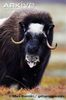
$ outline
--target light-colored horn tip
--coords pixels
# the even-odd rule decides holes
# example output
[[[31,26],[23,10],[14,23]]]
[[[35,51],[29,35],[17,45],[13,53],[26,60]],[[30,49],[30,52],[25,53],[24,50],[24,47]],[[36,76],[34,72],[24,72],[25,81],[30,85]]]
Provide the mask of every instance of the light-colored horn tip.
[[[55,49],[57,46],[57,42],[55,45]]]
[[[56,43],[54,48],[52,48],[53,50],[57,48],[57,43]]]
[[[20,43],[24,42],[24,38],[21,40],[17,42],[18,41],[15,41],[11,36],[11,41],[15,44],[22,44]]]

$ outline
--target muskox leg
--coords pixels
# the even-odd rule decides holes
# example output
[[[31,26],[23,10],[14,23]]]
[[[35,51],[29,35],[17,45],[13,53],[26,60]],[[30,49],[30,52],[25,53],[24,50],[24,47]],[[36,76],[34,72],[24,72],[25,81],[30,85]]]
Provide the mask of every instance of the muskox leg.
[[[4,78],[6,74],[6,68],[4,63],[2,62],[0,62],[0,85],[1,85]]]

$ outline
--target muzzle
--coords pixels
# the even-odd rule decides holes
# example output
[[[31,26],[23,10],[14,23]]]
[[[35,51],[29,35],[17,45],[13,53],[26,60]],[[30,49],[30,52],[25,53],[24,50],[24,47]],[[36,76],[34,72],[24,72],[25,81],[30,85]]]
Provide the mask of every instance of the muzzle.
[[[39,56],[38,55],[34,55],[26,54],[25,59],[30,68],[32,68],[37,65],[38,62],[40,62]]]

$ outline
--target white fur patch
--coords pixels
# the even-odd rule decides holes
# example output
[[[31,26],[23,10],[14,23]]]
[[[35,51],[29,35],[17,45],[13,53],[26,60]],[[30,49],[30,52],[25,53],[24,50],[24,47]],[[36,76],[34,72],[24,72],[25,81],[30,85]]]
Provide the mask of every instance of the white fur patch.
[[[31,69],[32,68],[37,65],[35,64],[37,63],[28,62],[27,63]]]
[[[34,68],[32,67],[36,66],[37,62],[40,62],[39,58],[40,57],[36,55],[36,56],[26,54],[25,59],[30,68]]]
[[[34,33],[32,34],[37,34],[38,36],[39,33],[43,33],[44,24],[43,26],[43,24],[35,23],[31,23],[29,26],[29,27],[28,31]]]

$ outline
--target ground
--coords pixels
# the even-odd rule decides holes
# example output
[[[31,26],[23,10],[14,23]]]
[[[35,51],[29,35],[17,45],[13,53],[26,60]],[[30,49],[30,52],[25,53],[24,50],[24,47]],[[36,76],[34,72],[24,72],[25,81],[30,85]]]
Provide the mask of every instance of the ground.
[[[17,90],[13,88],[9,89],[11,88],[1,87],[0,88],[0,95],[4,95],[15,96],[20,96],[30,94],[34,94],[48,96],[66,96],[66,78],[61,77],[63,78],[57,77],[51,77],[45,76],[40,85],[37,87],[30,90],[31,89],[23,89]]]

